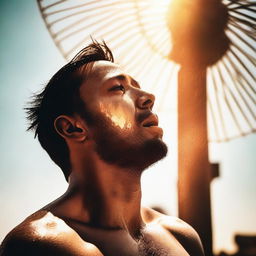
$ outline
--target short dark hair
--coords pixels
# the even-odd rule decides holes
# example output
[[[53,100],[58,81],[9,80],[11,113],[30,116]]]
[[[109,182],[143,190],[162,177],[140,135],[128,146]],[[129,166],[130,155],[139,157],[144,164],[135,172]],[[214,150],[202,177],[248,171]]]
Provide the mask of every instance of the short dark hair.
[[[69,149],[65,141],[56,131],[54,127],[54,121],[58,116],[63,114],[67,115],[71,115],[75,113],[82,113],[86,118],[86,103],[81,100],[79,92],[80,85],[87,79],[86,74],[82,74],[81,69],[86,69],[87,64],[96,61],[102,60],[114,62],[113,54],[104,41],[101,44],[93,39],[91,44],[84,48],[68,63],[64,66],[54,75],[43,89],[42,91],[33,95],[28,107],[25,107],[26,112],[29,123],[27,130],[33,130],[41,145],[46,151],[50,157],[62,170],[67,181],[70,173]]]

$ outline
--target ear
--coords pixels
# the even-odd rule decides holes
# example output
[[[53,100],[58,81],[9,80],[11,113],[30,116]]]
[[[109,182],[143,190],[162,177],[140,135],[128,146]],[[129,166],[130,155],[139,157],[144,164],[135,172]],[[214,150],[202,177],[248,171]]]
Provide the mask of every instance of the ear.
[[[84,127],[83,123],[73,117],[68,116],[64,115],[60,115],[55,119],[54,124],[55,129],[59,135],[63,137],[65,139],[74,140],[78,142],[82,142],[86,140],[87,134],[86,128]]]

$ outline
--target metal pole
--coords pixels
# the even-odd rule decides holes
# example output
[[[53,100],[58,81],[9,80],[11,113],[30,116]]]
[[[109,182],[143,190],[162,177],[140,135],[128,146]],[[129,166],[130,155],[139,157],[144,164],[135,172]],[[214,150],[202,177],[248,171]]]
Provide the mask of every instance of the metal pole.
[[[206,67],[197,67],[193,65],[184,65],[179,72],[178,81],[178,170],[179,168],[178,179],[179,217],[191,225],[199,234],[205,250],[205,255],[212,256],[212,238],[211,215],[210,190],[211,173],[210,168],[210,164],[208,160],[208,147],[207,124],[207,109],[206,104],[207,100],[206,91]]]

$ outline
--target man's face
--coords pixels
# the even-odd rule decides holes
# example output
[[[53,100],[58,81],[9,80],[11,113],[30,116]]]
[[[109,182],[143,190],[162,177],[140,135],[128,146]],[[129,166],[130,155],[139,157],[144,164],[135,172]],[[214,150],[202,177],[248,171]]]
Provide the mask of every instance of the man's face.
[[[89,134],[95,143],[95,149],[103,160],[111,164],[115,164],[125,168],[144,169],[165,156],[167,152],[167,147],[162,141],[163,130],[158,126],[157,117],[151,112],[154,102],[154,96],[141,90],[139,84],[132,78],[123,72],[119,66],[113,63],[106,61],[97,61],[94,64],[87,80],[80,88],[80,97],[85,103],[87,110],[90,114],[93,121],[88,125],[89,129]]]

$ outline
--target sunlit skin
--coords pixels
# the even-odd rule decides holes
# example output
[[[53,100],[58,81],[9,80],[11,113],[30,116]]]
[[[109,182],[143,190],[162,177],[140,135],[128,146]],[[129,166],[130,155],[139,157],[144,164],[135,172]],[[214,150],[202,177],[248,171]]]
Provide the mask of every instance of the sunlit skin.
[[[141,206],[141,175],[143,170],[139,168],[125,168],[105,162],[95,150],[97,130],[94,126],[90,125],[79,115],[70,116],[60,115],[55,121],[55,129],[66,141],[70,151],[71,171],[68,190],[59,198],[29,217],[9,234],[9,244],[21,246],[21,250],[33,251],[32,255],[79,255],[98,256],[102,255],[111,256],[186,256],[190,255],[198,256],[203,255],[200,239],[192,227],[177,218],[164,215],[153,210]],[[127,140],[132,144],[139,144],[150,139],[162,140],[163,131],[158,125],[157,117],[153,114],[152,110],[155,99],[153,95],[142,90],[137,82],[122,70],[118,65],[105,61],[96,61],[93,66],[89,78],[81,85],[80,95],[89,110],[103,116],[113,131],[113,140],[117,137]],[[141,114],[150,112],[146,119],[140,120]],[[20,245],[20,240],[25,241]]]

